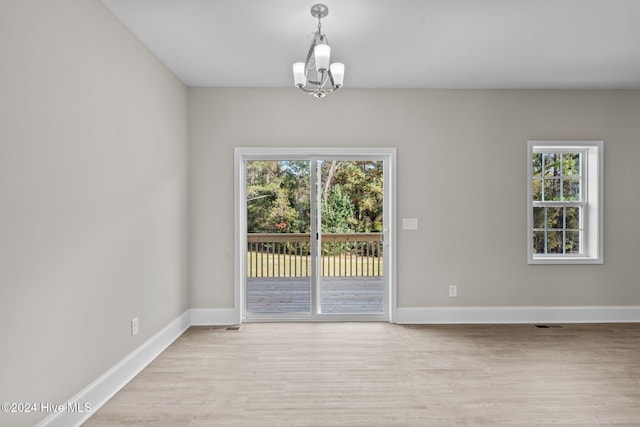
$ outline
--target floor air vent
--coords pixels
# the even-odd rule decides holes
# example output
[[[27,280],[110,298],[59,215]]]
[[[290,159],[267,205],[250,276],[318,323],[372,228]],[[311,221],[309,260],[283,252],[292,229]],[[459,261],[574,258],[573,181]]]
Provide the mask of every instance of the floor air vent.
[[[240,325],[235,325],[231,326],[220,326],[208,327],[208,331],[211,332],[217,332],[236,331],[240,331],[242,326]]]
[[[537,324],[533,326],[537,327],[535,328],[540,328],[544,329],[549,328],[562,328],[562,326],[558,325],[551,325],[541,324]]]

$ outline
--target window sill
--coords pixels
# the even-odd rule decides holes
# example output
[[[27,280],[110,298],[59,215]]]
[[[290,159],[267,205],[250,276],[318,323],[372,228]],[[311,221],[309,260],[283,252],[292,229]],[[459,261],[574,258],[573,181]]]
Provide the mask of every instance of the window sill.
[[[555,264],[574,265],[583,264],[602,264],[604,263],[602,258],[586,257],[559,257],[548,256],[544,257],[539,257],[529,258],[528,264],[544,264],[548,265]]]

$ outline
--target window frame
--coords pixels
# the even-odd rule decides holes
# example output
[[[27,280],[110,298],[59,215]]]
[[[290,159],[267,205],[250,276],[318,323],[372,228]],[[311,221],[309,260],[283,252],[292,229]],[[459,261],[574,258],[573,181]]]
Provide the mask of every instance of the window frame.
[[[528,264],[603,264],[603,151],[604,145],[603,141],[572,141],[534,140],[527,143],[527,242]],[[580,201],[533,201],[533,154],[538,153],[577,153],[581,153],[580,178]],[[580,206],[581,211],[579,228],[581,233],[580,242],[581,249],[579,254],[536,254],[533,250],[533,207],[575,207]],[[557,230],[566,231],[566,223],[563,222],[563,227]]]

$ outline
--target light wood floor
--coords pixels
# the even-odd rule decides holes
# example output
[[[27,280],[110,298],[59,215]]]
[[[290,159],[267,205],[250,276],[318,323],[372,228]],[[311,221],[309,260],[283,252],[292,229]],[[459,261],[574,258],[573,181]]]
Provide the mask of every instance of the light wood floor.
[[[402,326],[385,323],[248,323],[237,331],[192,327],[89,420],[85,426],[411,426],[640,426],[640,324],[581,325],[565,325],[561,328],[538,329],[532,325],[442,326]]]

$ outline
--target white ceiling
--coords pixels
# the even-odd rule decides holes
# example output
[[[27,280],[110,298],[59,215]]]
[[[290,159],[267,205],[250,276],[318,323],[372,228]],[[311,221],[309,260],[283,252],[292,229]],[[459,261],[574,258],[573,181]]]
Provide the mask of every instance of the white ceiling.
[[[640,0],[325,0],[330,14],[321,22],[332,47],[332,62],[345,62],[345,87],[366,88],[597,88],[640,89]],[[314,1],[286,0],[102,0],[186,85],[198,87],[293,87],[291,64],[306,57],[311,34],[316,30],[317,20],[308,12]]]

